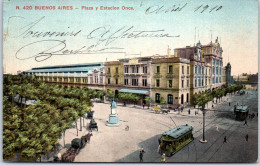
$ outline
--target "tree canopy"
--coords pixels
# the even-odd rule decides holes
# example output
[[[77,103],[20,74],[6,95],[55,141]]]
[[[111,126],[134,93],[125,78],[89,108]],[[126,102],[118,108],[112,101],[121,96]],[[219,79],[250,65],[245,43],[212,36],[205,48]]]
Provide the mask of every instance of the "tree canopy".
[[[90,99],[92,91],[88,90],[74,89],[65,89],[61,88],[56,85],[49,85],[39,81],[36,78],[27,76],[9,76],[4,78],[4,89],[3,112],[3,157],[5,161],[16,156],[16,153],[20,153],[18,158],[22,161],[34,161],[40,158],[40,156],[47,153],[53,149],[57,144],[58,139],[65,130],[72,127],[72,123],[88,111],[89,111],[92,106]],[[27,106],[20,100],[32,100],[37,100],[37,104]],[[17,95],[20,97],[18,102],[14,102],[13,98]],[[102,94],[95,94],[100,96]]]

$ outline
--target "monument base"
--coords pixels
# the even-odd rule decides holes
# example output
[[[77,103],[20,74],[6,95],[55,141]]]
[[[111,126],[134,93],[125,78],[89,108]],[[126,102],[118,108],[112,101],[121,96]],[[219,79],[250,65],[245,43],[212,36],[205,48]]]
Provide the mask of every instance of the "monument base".
[[[205,140],[201,139],[200,142],[203,143],[207,143],[207,140]]]
[[[110,114],[109,117],[109,121],[105,124],[108,126],[115,127],[120,126],[119,119],[118,120],[118,115],[116,114]]]

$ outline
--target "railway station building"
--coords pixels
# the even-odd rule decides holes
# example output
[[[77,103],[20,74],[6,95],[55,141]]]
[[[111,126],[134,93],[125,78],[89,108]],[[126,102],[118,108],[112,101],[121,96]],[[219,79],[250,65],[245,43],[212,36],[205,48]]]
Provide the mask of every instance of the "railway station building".
[[[184,106],[192,104],[194,95],[204,91],[215,89],[225,85],[229,78],[231,65],[223,66],[222,48],[217,38],[215,43],[211,42],[207,45],[203,45],[199,42],[192,47],[190,46],[174,49],[173,55],[168,47],[168,55],[156,55],[143,57],[129,58],[125,58],[114,61],[91,63],[64,65],[49,66],[33,68],[27,71],[23,72],[23,74],[36,76],[40,80],[48,83],[61,85],[61,87],[82,88],[87,88],[97,90],[101,90],[105,92],[111,91],[115,93],[116,98],[120,92],[138,94],[141,99],[139,104],[142,104],[144,99],[146,96],[150,97],[153,104],[159,104],[161,99],[164,99],[168,105],[182,105]]]

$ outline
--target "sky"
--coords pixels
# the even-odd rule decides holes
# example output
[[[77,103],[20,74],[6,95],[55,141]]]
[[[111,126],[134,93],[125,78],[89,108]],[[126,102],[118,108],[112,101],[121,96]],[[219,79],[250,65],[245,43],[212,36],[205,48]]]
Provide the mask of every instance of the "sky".
[[[243,73],[249,73],[253,74],[258,72],[258,0],[137,0],[45,0],[3,0],[3,54],[4,58],[3,62],[4,72],[15,74],[18,70],[25,71],[34,67],[71,64],[100,62],[116,60],[125,57],[148,56],[157,54],[166,55],[168,47],[173,50],[175,48],[190,46],[199,41],[204,45],[208,44],[212,39],[213,43],[217,37],[223,49],[223,58],[224,64],[230,61],[232,68],[232,75],[237,75]],[[35,10],[35,6],[55,6],[55,10]],[[100,6],[109,7],[119,7],[120,10],[100,10]],[[58,6],[72,6],[74,10],[58,10]],[[123,10],[122,6],[131,7],[135,10]],[[93,7],[93,10],[88,10],[82,9],[82,6],[89,7]],[[178,6],[180,11],[171,11],[178,8]],[[63,33],[66,36],[55,35]]]

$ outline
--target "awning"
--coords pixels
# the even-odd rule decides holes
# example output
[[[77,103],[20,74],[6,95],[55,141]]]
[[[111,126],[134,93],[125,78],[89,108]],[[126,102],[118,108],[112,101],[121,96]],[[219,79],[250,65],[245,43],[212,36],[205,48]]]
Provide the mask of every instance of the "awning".
[[[119,92],[129,93],[140,94],[148,94],[149,91],[147,90],[143,90],[129,89],[120,89]]]

